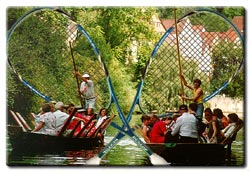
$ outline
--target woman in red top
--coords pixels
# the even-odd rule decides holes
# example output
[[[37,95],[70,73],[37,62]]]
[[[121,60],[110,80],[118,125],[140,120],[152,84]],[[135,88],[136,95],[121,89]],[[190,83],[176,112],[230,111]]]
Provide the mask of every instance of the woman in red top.
[[[157,121],[153,126],[149,134],[151,144],[152,143],[164,143],[165,139],[165,136],[167,132],[166,125],[170,124],[172,120],[168,118],[167,117],[164,121],[162,120]]]

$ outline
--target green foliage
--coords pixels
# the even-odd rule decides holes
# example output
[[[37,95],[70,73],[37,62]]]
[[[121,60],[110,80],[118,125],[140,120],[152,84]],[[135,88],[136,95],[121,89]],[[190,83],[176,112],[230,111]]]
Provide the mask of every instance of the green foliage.
[[[133,8],[129,7],[117,8],[78,8],[64,7],[63,9],[74,17],[77,23],[83,26],[93,40],[106,64],[119,102],[125,114],[127,114],[133,101],[137,87],[147,62],[156,43],[161,36],[155,31],[151,21],[153,15],[159,12],[161,17],[173,19],[173,8]],[[14,31],[8,44],[8,56],[18,72],[36,88],[41,92],[55,100],[70,103],[79,104],[79,100],[76,81],[72,73],[73,67],[70,51],[68,43],[69,35],[67,28],[71,23],[62,15],[54,12],[44,11],[30,16]],[[156,73],[149,73],[146,78],[145,87],[143,96],[155,99],[156,105],[149,102],[142,102],[148,109],[152,110],[164,102],[166,102],[165,107],[173,108],[177,106],[180,99],[180,82],[176,74],[178,74],[176,47],[166,47],[166,51],[156,56],[153,63],[165,64],[166,69],[164,75],[161,71],[165,69],[159,65],[152,66],[152,71],[156,70]],[[110,102],[109,92],[101,65],[95,55],[92,47],[80,31],[74,32],[74,27],[70,34],[72,43],[73,52],[77,68],[81,73],[86,72],[90,73],[91,77],[95,84],[95,92],[99,95],[97,101],[99,103],[96,110],[104,106],[108,106]],[[28,114],[32,111],[36,112],[44,101],[20,83],[17,77],[11,73],[8,68],[7,89],[8,99],[7,103],[9,108],[19,111],[23,114]],[[213,89],[220,85],[215,81],[223,79],[227,80],[229,76],[217,77],[227,72],[228,68],[235,70],[234,62],[238,63],[242,54],[242,50],[235,49],[235,56],[227,55],[228,49],[233,49],[233,45],[230,45],[219,52],[220,47],[214,48],[213,57],[215,68],[212,82],[214,85]],[[185,72],[187,81],[191,83],[194,78],[206,75],[204,72],[196,73],[198,66],[194,61],[190,60],[182,64]],[[238,75],[232,85],[222,92],[228,95],[241,97],[244,90],[242,86],[244,82],[244,76]],[[32,8],[9,8],[7,12],[8,14],[8,29],[12,26],[17,19]],[[152,95],[152,88],[149,84],[154,83],[155,75],[161,80],[168,81],[165,88],[160,85],[155,89],[156,93]],[[217,23],[215,25],[211,23],[205,26],[207,31],[223,31],[227,29]],[[177,18],[194,9],[193,8],[178,8],[177,13]],[[203,15],[198,17],[206,21],[213,20],[214,17]],[[208,80],[203,80],[203,88],[208,91]],[[231,9],[224,8],[223,13],[229,16]],[[245,10],[240,9],[235,11],[234,15],[240,14]],[[195,18],[191,19],[192,24],[199,24]],[[227,61],[219,61],[224,56],[228,56]],[[112,105],[112,113],[118,113]],[[186,91],[188,97],[192,94]],[[164,54],[169,55],[164,59]]]
[[[245,16],[245,11],[244,7],[224,7],[226,8],[222,8],[221,13],[225,15],[227,18],[232,19],[233,19],[234,16]]]
[[[160,18],[169,19],[174,19],[175,15],[174,17],[174,12],[175,8],[165,7],[161,7],[156,10],[160,13],[159,14]],[[176,17],[177,19],[190,12],[194,10],[196,8],[194,7],[187,7],[183,8],[179,7],[181,8],[176,9]]]
[[[220,84],[219,81],[226,81],[231,77],[232,73],[236,72],[242,59],[243,53],[242,47],[237,47],[234,43],[230,43],[225,41],[222,41],[221,43],[214,47],[212,54],[213,54],[213,59],[214,67],[212,81],[211,81],[213,86],[212,89],[218,88],[219,84]],[[241,71],[241,73],[237,75],[227,88],[221,92],[223,93],[230,97],[236,97],[243,98],[244,94],[245,84],[244,76],[244,72]]]
[[[71,102],[77,105],[78,101],[77,90],[74,77],[72,75],[73,68],[69,48],[66,41],[68,36],[65,30],[69,24],[65,17],[57,13],[44,11],[30,16],[21,23],[12,34],[8,46],[8,52],[10,60],[15,68],[31,85],[42,93],[55,100],[67,103]],[[129,48],[133,39],[140,43],[138,54],[145,59],[149,56],[143,56],[144,48],[143,42],[150,42],[155,35],[150,20],[154,10],[150,8],[146,9],[138,8],[120,8],[116,9],[94,8],[64,8],[62,9],[73,15],[77,22],[83,26],[91,37],[98,48],[102,57],[107,65],[112,78],[113,84],[120,103],[125,112],[128,111],[133,100],[134,94],[134,84],[130,81],[135,75],[125,62],[131,55]],[[95,84],[99,86],[95,88],[96,93],[103,99],[97,100],[103,102],[97,109],[108,104],[110,100],[105,78],[103,73],[98,76],[103,78],[97,78],[97,74],[101,67],[90,45],[78,30],[77,38],[72,45],[77,68],[81,72],[90,72]],[[37,111],[44,101],[28,89],[23,87],[15,76],[15,82],[13,82],[12,76],[8,74],[8,105],[11,109],[15,108],[23,114],[27,114],[31,111]],[[8,10],[9,25],[11,26],[18,17],[29,9],[26,8],[17,10],[14,8]],[[15,107],[18,101],[19,106]],[[23,102],[30,102],[24,105]]]

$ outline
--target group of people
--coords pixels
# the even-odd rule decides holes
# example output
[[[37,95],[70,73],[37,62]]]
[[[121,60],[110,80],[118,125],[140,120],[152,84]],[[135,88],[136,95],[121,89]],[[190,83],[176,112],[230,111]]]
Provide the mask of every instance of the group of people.
[[[62,128],[65,124],[68,119],[73,112],[75,108],[73,104],[70,104],[66,106],[63,102],[58,102],[54,104],[53,102],[48,102],[50,103],[44,103],[40,109],[40,113],[35,116],[35,128],[31,131],[34,132],[51,135],[58,135]],[[78,122],[81,121],[81,125],[78,125],[78,128],[75,129],[75,135],[83,128],[85,124],[89,125],[84,127],[86,128],[85,132],[88,131],[87,136],[89,136],[98,129],[103,122],[108,118],[107,110],[104,108],[102,108],[99,113],[99,117],[95,118],[94,114],[86,114],[86,110],[84,109],[79,109],[74,115],[70,122],[67,126],[66,130],[65,135],[69,134],[75,127]],[[101,132],[97,134],[97,137],[103,138],[103,135],[105,131],[101,131]],[[82,133],[82,135],[86,134],[87,133]]]
[[[199,143],[199,137],[205,138],[205,142],[210,143],[221,143],[224,139],[232,136],[237,128],[239,126],[243,124],[243,121],[239,118],[237,114],[231,113],[226,117],[223,113],[221,109],[217,108],[213,109],[213,112],[210,108],[206,108],[204,112],[205,116],[204,122],[206,125],[206,130],[199,136],[198,129],[198,121],[199,119],[196,114],[197,108],[197,103],[190,103],[189,106],[185,105],[180,105],[179,109],[179,113],[160,119],[155,115],[148,115],[144,114],[141,118],[142,124],[142,130],[144,141],[147,143],[165,143],[169,142],[186,143]]]
[[[82,80],[80,87],[78,91],[80,95],[84,96],[85,101],[85,105],[86,111],[85,109],[81,109],[76,112],[70,122],[67,126],[66,131],[63,135],[67,135],[74,130],[74,137],[81,132],[80,136],[91,136],[98,128],[97,136],[100,140],[102,144],[104,139],[105,129],[99,129],[108,117],[107,110],[105,107],[100,109],[98,117],[96,118],[94,113],[95,103],[96,99],[94,91],[94,84],[92,80],[90,80],[90,75],[86,73],[82,75],[77,71],[73,71],[74,75]],[[35,128],[32,132],[37,132],[45,134],[54,135],[58,135],[68,118],[75,108],[74,104],[70,104],[66,107],[63,102],[58,102],[54,104],[51,102],[43,104],[38,115],[36,115],[35,119],[36,123]],[[78,125],[80,120],[82,125]],[[82,128],[84,128],[83,132],[81,133]]]
[[[228,118],[223,114],[222,109],[216,108],[212,111],[209,107],[204,110],[203,97],[204,93],[201,87],[201,80],[197,79],[194,79],[193,86],[189,85],[185,79],[183,75],[181,75],[181,79],[185,86],[192,90],[193,90],[193,97],[186,97],[183,93],[181,97],[184,100],[188,100],[193,102],[188,105],[180,105],[179,109],[179,113],[172,116],[160,119],[155,115],[143,115],[141,119],[142,123],[142,133],[145,143],[163,143],[170,142],[193,143],[197,143],[202,141],[210,143],[221,143],[224,139],[232,136],[237,128],[239,126],[243,125],[243,121],[234,113],[229,113]],[[204,113],[205,117],[204,131],[201,132],[199,124],[202,123]]]
[[[68,119],[69,115],[74,107],[74,105],[70,103],[67,109],[67,113],[63,111],[65,110],[65,108],[63,102],[58,102],[54,105],[51,101],[50,103],[47,103],[43,104],[38,115],[37,115],[35,120],[36,122],[36,126],[34,130],[32,131],[36,132],[40,132],[52,135],[56,135],[63,125],[66,120]],[[76,77],[79,77],[82,81],[81,85],[79,89],[79,93],[85,97],[85,106],[87,110],[87,115],[83,114],[79,117],[75,116],[73,120],[76,122],[76,120],[82,120],[86,123],[89,117],[93,115],[93,111],[95,104],[94,84],[92,80],[90,80],[90,75],[86,73],[82,75],[77,71],[73,72]],[[82,118],[84,117],[85,119]]]

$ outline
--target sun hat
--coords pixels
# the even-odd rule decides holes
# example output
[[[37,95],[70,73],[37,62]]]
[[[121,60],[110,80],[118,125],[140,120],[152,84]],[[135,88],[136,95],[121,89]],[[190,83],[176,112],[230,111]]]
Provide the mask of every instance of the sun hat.
[[[84,74],[83,77],[85,78],[89,78],[91,76],[88,74]]]

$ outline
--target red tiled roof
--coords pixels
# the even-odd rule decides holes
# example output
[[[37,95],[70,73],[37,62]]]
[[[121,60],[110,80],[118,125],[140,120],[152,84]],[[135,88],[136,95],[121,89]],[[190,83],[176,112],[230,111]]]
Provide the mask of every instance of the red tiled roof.
[[[165,30],[169,29],[174,23],[174,20],[168,19],[161,19],[161,22]]]
[[[207,32],[203,30],[205,28],[201,25],[195,25],[191,28],[198,34],[201,36],[203,44],[202,45],[203,51],[208,46],[209,48],[213,48],[212,47],[216,40],[217,41],[222,40],[226,40],[231,42],[235,42],[238,36],[236,32],[231,28],[228,31],[220,33],[218,32]],[[244,33],[244,16],[236,16],[231,20],[240,31],[242,33]],[[168,19],[161,19],[161,22],[166,31],[169,28],[174,25],[174,20]],[[166,41],[170,43],[174,43],[176,38],[175,31],[173,31],[166,40]],[[187,20],[186,20],[179,23],[178,24],[178,30],[179,34],[183,29]]]
[[[234,16],[234,19],[233,17],[232,21],[235,25],[240,31],[242,34],[244,31],[244,16]]]

